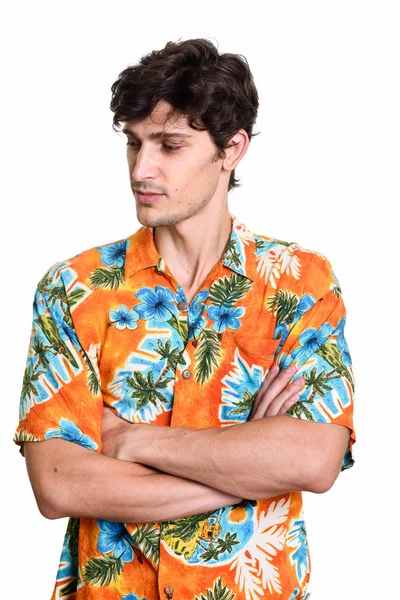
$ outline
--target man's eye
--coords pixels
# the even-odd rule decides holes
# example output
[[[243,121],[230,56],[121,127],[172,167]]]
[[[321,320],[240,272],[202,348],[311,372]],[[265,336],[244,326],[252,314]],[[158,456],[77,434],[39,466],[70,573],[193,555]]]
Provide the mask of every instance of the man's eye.
[[[171,152],[179,150],[181,147],[182,146],[163,145],[164,149],[169,152]],[[140,146],[140,144],[136,142],[129,142],[128,140],[127,145],[128,146],[132,148],[135,148],[139,146]]]
[[[164,145],[164,148],[169,151],[175,151],[180,149],[182,147],[178,146]]]

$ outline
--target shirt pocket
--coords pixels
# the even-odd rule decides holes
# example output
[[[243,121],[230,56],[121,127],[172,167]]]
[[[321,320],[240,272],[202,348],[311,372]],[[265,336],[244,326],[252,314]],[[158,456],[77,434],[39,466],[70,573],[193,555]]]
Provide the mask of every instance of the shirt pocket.
[[[235,347],[231,349],[229,359],[227,356],[226,372],[221,379],[219,402],[214,405],[214,418],[217,418],[221,426],[236,424],[247,421],[257,395],[269,370],[274,363],[274,357],[280,340],[259,336],[255,339],[237,339]]]

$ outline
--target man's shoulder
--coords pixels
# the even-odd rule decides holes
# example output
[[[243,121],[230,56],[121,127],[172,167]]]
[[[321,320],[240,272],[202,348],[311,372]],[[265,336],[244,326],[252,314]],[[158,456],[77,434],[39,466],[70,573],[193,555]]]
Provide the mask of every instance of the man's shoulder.
[[[292,289],[303,293],[307,290],[313,289],[316,293],[321,293],[325,290],[330,289],[338,284],[336,277],[329,259],[322,253],[314,249],[307,248],[296,241],[289,241],[261,234],[254,234],[257,273],[271,284],[272,288],[279,289]]]
[[[123,270],[127,248],[134,235],[88,248],[70,257],[52,264],[46,271],[40,281],[39,285],[44,281],[49,285],[58,285],[63,284],[67,287],[73,282],[79,281],[96,289],[96,278],[102,277],[112,276],[116,277],[123,276]]]

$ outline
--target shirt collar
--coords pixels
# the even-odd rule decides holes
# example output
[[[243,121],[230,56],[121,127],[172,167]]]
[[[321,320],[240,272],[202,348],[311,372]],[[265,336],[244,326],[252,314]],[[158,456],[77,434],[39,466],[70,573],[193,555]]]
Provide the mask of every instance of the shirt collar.
[[[164,272],[166,267],[165,261],[158,252],[155,246],[153,238],[153,227],[143,226],[127,239],[127,244],[125,266],[125,275],[128,277],[143,269],[151,267],[156,267],[159,272]],[[246,273],[246,268],[249,257],[241,248],[251,245],[250,258],[255,256],[255,243],[253,234],[237,219],[237,217],[230,213],[232,223],[230,236],[220,261],[227,267],[238,274],[251,278]]]

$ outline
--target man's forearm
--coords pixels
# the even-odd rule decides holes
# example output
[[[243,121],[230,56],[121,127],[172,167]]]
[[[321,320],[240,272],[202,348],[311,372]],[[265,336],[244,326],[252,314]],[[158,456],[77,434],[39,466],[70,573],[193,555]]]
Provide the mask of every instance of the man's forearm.
[[[136,461],[174,475],[198,481],[227,493],[250,499],[263,499],[294,491],[306,491],[323,492],[330,488],[340,469],[348,438],[348,429],[339,425],[317,423],[299,420],[285,415],[278,416],[223,428],[199,430],[163,427],[141,429],[140,444],[135,441],[135,434],[132,430],[133,452]]]
[[[122,522],[136,523],[173,520],[182,517],[214,510],[240,501],[241,499],[210,488],[199,483],[170,475],[160,473],[137,464],[121,461],[95,453],[74,443],[59,439],[55,439],[42,442],[32,442],[24,444],[28,471],[37,502],[42,514],[49,518],[58,518],[70,516],[98,518]]]

